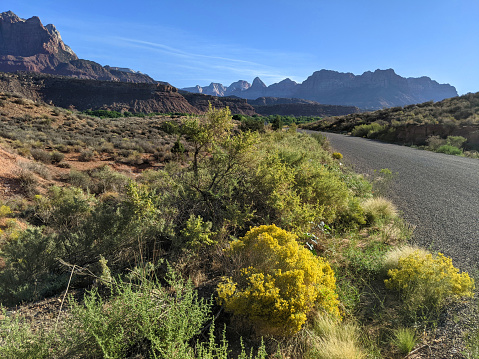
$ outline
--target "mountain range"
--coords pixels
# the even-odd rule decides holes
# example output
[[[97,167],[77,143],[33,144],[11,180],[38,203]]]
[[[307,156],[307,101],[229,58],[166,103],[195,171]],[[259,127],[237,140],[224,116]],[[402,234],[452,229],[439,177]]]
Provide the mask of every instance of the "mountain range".
[[[358,108],[365,110],[372,110],[386,107],[403,106],[432,100],[436,101],[457,96],[456,90],[452,85],[438,83],[428,77],[412,78],[405,78],[398,75],[391,69],[365,72],[361,75],[325,70],[315,72],[300,84],[288,78],[268,86],[257,76],[251,84],[244,80],[236,81],[227,87],[217,82],[205,87],[197,86],[183,89],[178,93],[189,98],[188,102],[203,103],[206,97],[197,100],[190,94],[199,94],[220,97],[235,97],[249,101],[265,97],[264,103],[253,104],[264,113],[279,110],[281,114],[296,115],[308,114],[320,116],[336,113],[341,114],[358,112]],[[43,25],[39,18],[34,16],[26,20],[19,17],[11,11],[0,13],[0,72],[30,72],[95,80],[136,83],[158,84],[165,85],[165,88],[175,88],[164,82],[156,81],[148,75],[126,68],[103,66],[95,62],[79,58],[71,48],[64,43],[58,30],[53,24]],[[252,111],[241,105],[243,113]],[[325,108],[328,104],[336,107]],[[302,105],[304,110],[299,111]]]
[[[362,109],[372,110],[387,107],[403,106],[411,104],[426,102],[431,100],[438,101],[458,95],[456,89],[448,84],[440,84],[428,77],[412,78],[405,78],[397,75],[393,69],[372,71],[367,71],[361,75],[325,70],[316,71],[303,82],[298,83],[288,78],[268,86],[257,76],[251,84],[243,80],[232,83],[228,88],[219,83],[213,83],[205,87],[196,86],[182,89],[189,92],[206,94],[216,96],[235,96],[247,99],[255,99],[262,97],[299,98],[314,101],[324,104],[350,106],[356,106]]]

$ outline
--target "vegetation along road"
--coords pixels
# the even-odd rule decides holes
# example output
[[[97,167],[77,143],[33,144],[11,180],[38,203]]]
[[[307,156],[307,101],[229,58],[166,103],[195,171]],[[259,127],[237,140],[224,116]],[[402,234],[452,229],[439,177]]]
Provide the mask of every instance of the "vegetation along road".
[[[333,149],[344,154],[343,162],[353,167],[357,172],[373,176],[373,171],[388,168],[393,172],[394,176],[387,195],[403,213],[407,222],[415,226],[413,242],[423,247],[441,252],[453,258],[453,263],[462,270],[467,270],[473,273],[479,269],[479,160],[437,153],[338,134],[324,133],[329,139]]]

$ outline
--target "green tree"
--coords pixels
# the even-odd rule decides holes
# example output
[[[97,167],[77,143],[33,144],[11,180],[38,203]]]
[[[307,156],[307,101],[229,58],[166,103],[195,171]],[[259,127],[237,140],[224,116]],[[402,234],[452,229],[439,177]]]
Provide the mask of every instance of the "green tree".
[[[210,102],[208,111],[201,119],[197,118],[185,119],[182,130],[186,137],[194,146],[193,171],[196,179],[198,177],[198,163],[201,151],[207,151],[229,137],[233,126],[233,122],[231,117],[231,113],[228,107],[221,109],[214,109]]]

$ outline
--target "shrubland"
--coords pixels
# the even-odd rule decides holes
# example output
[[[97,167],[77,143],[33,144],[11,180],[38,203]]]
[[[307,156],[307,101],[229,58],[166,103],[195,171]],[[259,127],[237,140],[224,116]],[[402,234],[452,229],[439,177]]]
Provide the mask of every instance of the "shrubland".
[[[122,143],[134,143],[144,135],[157,144],[170,135],[178,147],[170,146],[168,160],[155,168],[144,169],[136,176],[121,174],[108,165],[88,170],[70,169],[45,190],[25,192],[25,199],[5,198],[0,209],[1,240],[0,301],[4,309],[0,321],[0,354],[7,358],[128,358],[259,358],[274,357],[336,358],[393,357],[402,351],[396,344],[401,330],[426,329],[437,323],[439,313],[449,301],[472,296],[473,282],[466,273],[460,273],[446,257],[403,247],[411,232],[389,200],[372,196],[372,183],[340,165],[341,153],[332,154],[325,137],[269,128],[250,131],[235,124],[228,109],[210,109],[204,116],[154,122],[155,117],[96,119],[79,114],[66,126],[83,128],[90,120],[96,132],[102,123],[107,131],[117,130]],[[13,311],[13,306],[50,297],[58,296],[64,309],[56,312],[54,321],[31,319]],[[4,140],[20,149],[27,145],[21,136]],[[439,294],[423,303],[413,294],[425,292]],[[103,142],[105,153],[114,154],[119,150],[113,142]],[[46,144],[51,142],[56,131],[44,132]],[[52,147],[37,146],[52,157]],[[47,169],[56,166],[42,160],[38,158]],[[378,175],[389,176],[385,168]],[[408,292],[410,286],[420,289]],[[125,124],[124,131],[116,124]]]
[[[315,130],[350,133],[354,136],[376,139],[383,141],[417,146],[428,150],[450,154],[467,156],[477,158],[479,147],[475,133],[479,124],[479,93],[470,93],[465,95],[444,100],[435,103],[431,101],[420,104],[389,108],[371,112],[328,118],[301,125],[305,128]]]

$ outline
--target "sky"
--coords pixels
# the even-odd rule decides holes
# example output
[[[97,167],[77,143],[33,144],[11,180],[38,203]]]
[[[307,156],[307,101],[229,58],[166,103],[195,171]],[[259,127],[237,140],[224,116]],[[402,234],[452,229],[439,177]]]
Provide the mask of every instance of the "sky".
[[[405,77],[427,76],[440,83],[448,83],[456,87],[459,94],[479,91],[479,0],[362,0],[297,0],[293,1],[277,0],[171,0],[101,1],[1,0],[0,12],[11,10],[22,18],[39,17],[44,25],[53,23],[60,32],[64,41],[79,57],[106,65],[130,68],[148,74],[156,80],[165,81],[180,88],[217,82],[227,86],[238,80],[252,81],[257,75],[268,85],[289,78],[300,83],[315,71],[326,69],[359,75],[366,71],[393,68],[398,75]]]

